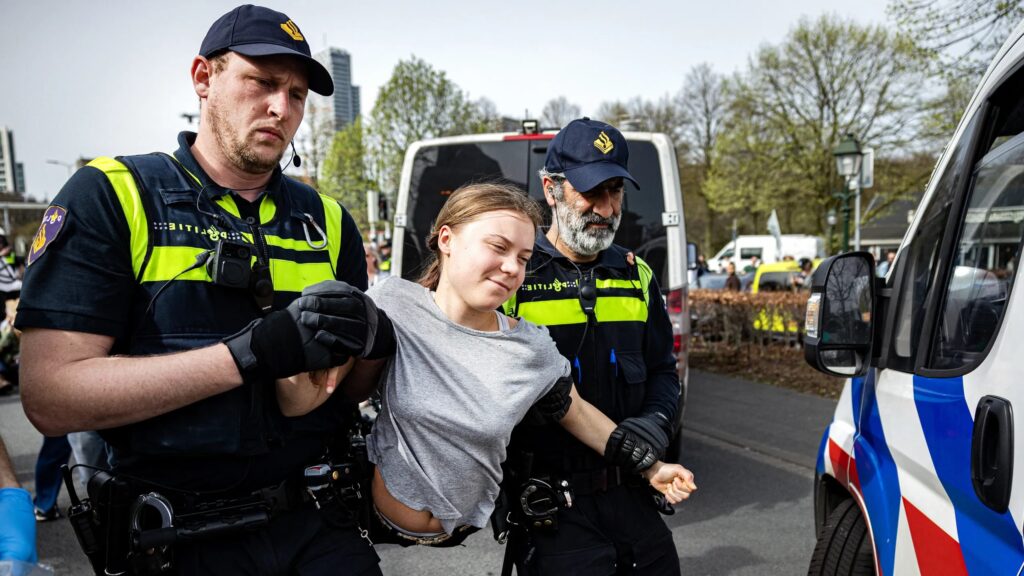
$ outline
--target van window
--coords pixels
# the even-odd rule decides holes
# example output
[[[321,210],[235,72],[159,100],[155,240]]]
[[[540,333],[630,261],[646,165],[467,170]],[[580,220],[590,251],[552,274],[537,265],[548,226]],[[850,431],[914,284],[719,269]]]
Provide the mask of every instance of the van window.
[[[995,335],[1004,311],[1019,259],[1019,246],[1024,235],[1024,133],[997,143],[976,165],[966,212],[959,233],[953,271],[946,287],[945,301],[938,322],[930,367],[938,369],[958,369],[974,367],[981,360],[990,342]]]
[[[749,259],[753,257],[762,258],[763,249],[759,247],[757,248],[740,248],[740,259]]]
[[[546,219],[550,220],[550,210],[543,198],[538,171],[543,167],[549,140],[501,140],[490,142],[478,142],[421,147],[414,158],[410,181],[403,248],[402,276],[414,280],[422,271],[428,251],[425,246],[426,238],[435,217],[450,193],[465,183],[476,181],[503,180],[517,185],[539,202]],[[640,191],[627,181],[620,226],[615,239],[616,243],[629,248],[650,265],[662,287],[666,287],[668,279],[667,236],[662,220],[664,208],[664,192],[657,149],[652,142],[629,140],[629,170],[641,185]]]
[[[914,235],[904,250],[897,308],[895,321],[892,354],[888,363],[890,367],[907,372],[914,372],[917,353],[919,348],[927,298],[939,269],[939,256],[943,238],[946,233],[950,212],[962,177],[969,168],[970,138],[978,121],[976,115],[951,153],[950,158],[921,217]]]
[[[428,251],[425,242],[437,214],[449,195],[461,185],[476,181],[503,181],[517,185],[525,190],[527,185],[527,143],[520,141],[496,141],[421,147],[413,160],[408,196],[406,228],[403,245],[403,277],[410,279],[418,278],[422,271]]]

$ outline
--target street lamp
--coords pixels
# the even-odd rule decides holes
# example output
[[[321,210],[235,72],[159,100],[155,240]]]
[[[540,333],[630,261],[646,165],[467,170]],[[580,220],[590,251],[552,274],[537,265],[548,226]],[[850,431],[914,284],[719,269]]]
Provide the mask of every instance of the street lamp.
[[[45,163],[50,164],[63,166],[66,168],[69,179],[72,173],[74,166],[69,163],[57,160],[51,159],[47,159]]]
[[[843,252],[849,251],[849,230],[850,208],[849,202],[852,197],[856,196],[859,202],[859,176],[863,157],[860,144],[853,134],[847,134],[845,138],[834,148],[833,153],[836,159],[837,173],[844,178],[843,190],[834,196],[842,202],[841,207],[844,222],[843,235]],[[856,249],[859,249],[859,229],[856,240]],[[858,225],[859,223],[859,203],[858,205]]]

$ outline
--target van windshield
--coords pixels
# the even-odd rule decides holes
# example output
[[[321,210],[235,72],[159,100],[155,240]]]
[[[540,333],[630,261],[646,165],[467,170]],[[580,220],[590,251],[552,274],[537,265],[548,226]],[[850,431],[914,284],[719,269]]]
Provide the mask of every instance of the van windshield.
[[[543,166],[549,140],[504,140],[498,141],[445,144],[420,148],[414,157],[409,186],[403,251],[402,276],[414,280],[422,272],[428,252],[425,243],[434,219],[449,195],[465,183],[497,180],[513,184],[528,192],[541,206],[548,225],[551,212],[543,198],[538,171]],[[662,223],[664,200],[660,166],[656,147],[648,141],[630,141],[629,171],[641,185],[641,191],[627,181],[622,219],[615,242],[632,249],[651,266],[661,286],[666,286],[668,273],[666,231]]]

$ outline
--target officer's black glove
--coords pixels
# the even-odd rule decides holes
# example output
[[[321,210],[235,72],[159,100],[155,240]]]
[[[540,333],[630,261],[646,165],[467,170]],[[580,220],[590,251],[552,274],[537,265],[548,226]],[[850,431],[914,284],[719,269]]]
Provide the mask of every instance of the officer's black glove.
[[[605,448],[604,457],[611,464],[622,467],[637,473],[643,472],[652,466],[658,460],[651,446],[636,434],[624,428],[620,425],[611,434]]]
[[[302,309],[300,325],[315,332],[315,340],[336,354],[373,359],[389,357],[395,353],[396,343],[393,324],[383,310],[378,309],[372,300],[361,291],[341,281],[325,281],[306,288],[298,300]]]
[[[567,413],[572,401],[570,394],[573,384],[572,377],[564,376],[557,380],[551,389],[531,407],[527,414],[526,421],[531,424],[540,425],[559,422]]]
[[[657,458],[663,458],[670,442],[669,435],[670,425],[666,417],[658,413],[651,413],[625,419],[619,423],[619,427],[632,432],[649,444],[654,451]]]
[[[343,364],[348,359],[347,355],[336,352],[316,340],[316,331],[305,326],[298,319],[303,316],[316,313],[307,309],[314,303],[296,298],[286,309],[272,312],[263,318],[255,320],[239,332],[224,339],[245,382],[254,382],[262,377],[285,378],[304,372],[322,369]]]

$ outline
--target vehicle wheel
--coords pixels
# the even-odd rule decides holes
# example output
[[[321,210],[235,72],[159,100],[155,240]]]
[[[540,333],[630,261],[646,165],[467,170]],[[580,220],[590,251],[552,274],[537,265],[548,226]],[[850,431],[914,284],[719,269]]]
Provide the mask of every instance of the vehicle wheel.
[[[865,521],[853,499],[846,499],[832,511],[818,536],[817,543],[812,556],[807,576],[870,576],[876,573],[871,543]]]

